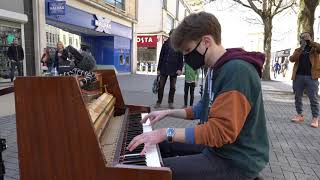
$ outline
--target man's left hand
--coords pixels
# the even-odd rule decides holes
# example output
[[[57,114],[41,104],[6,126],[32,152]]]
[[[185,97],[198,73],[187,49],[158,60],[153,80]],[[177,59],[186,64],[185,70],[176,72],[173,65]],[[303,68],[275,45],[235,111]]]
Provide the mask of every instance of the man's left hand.
[[[127,148],[129,151],[133,151],[136,148],[141,144],[144,144],[144,147],[140,154],[141,155],[145,155],[146,150],[150,147],[149,146],[157,144],[167,139],[166,134],[166,129],[162,128],[163,129],[159,129],[151,131],[152,132],[143,133],[135,137],[129,144]]]
[[[177,70],[177,72],[176,72],[179,77],[182,73],[182,71],[181,70]]]

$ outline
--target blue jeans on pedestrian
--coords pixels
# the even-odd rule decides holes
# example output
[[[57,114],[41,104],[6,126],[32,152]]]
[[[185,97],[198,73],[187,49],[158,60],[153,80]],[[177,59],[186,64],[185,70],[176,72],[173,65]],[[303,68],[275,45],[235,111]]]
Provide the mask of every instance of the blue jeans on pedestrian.
[[[319,83],[318,79],[312,79],[312,76],[296,75],[296,79],[294,80],[293,81],[293,89],[295,96],[295,105],[297,113],[301,115],[303,111],[302,97],[304,91],[306,88],[308,99],[309,97],[312,114],[313,117],[316,118],[319,116],[319,105],[317,97],[317,95],[319,88]]]

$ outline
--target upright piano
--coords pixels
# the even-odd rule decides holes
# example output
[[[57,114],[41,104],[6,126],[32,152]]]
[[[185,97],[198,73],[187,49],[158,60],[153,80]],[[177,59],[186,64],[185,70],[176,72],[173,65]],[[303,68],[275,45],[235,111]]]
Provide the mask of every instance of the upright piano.
[[[149,107],[134,105],[125,105],[118,83],[115,72],[111,70],[99,70],[101,84],[105,87],[101,92],[93,95],[83,94],[75,77],[18,77],[14,82],[16,114],[17,136],[20,176],[21,180],[144,180],[170,180],[172,177],[170,169],[162,166],[162,160],[157,146],[150,147],[145,156],[138,155],[144,146],[140,146],[133,152],[126,151],[126,147],[133,137],[141,133],[153,130],[149,123],[140,124],[141,118],[150,111]]]

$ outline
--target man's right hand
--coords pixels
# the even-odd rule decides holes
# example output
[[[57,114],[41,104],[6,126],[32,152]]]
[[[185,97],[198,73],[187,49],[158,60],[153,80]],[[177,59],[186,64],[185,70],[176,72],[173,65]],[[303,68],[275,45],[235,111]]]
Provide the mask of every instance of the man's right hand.
[[[170,114],[169,113],[170,110],[163,110],[161,111],[154,111],[145,116],[145,117],[139,122],[144,123],[149,119],[150,120],[150,124],[153,125],[157,122],[163,119]]]

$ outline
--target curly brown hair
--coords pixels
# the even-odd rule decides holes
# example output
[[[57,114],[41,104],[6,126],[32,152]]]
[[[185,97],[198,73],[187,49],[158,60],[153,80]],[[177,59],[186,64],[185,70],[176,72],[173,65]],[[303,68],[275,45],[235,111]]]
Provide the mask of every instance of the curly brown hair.
[[[221,44],[221,26],[217,18],[212,14],[204,12],[201,12],[197,13],[193,13],[186,17],[184,19],[181,23],[174,31],[171,36],[171,43],[172,47],[176,50],[181,51],[183,50],[183,47],[186,42],[194,41],[198,41],[201,37],[207,35],[211,35],[213,38],[216,44]]]

